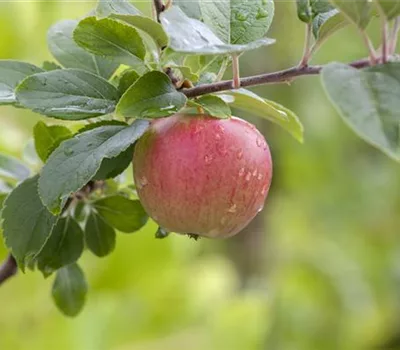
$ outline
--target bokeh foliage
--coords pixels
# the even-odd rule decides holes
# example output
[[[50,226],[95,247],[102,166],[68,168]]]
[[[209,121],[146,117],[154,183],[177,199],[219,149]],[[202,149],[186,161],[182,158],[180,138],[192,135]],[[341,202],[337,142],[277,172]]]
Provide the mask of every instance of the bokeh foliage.
[[[132,235],[120,235],[113,254],[101,261],[86,253],[81,265],[87,274],[91,291],[86,309],[73,322],[59,314],[48,297],[51,281],[30,272],[11,280],[0,289],[0,349],[29,349],[124,350],[176,349],[261,350],[365,349],[384,342],[400,329],[399,308],[400,244],[398,235],[400,202],[400,168],[397,164],[360,140],[344,125],[323,94],[317,76],[298,80],[290,86],[283,85],[255,88],[260,95],[283,104],[297,113],[305,126],[305,142],[302,146],[272,125],[260,125],[270,143],[275,165],[273,186],[264,211],[265,222],[262,244],[251,250],[245,246],[232,252],[232,241],[242,242],[240,237],[222,243],[203,239],[198,242],[174,235],[164,240],[154,240],[155,225],[151,222],[142,230]],[[57,20],[85,15],[94,3],[92,2],[0,2],[0,58],[14,58],[39,64],[42,60],[50,58],[44,39],[48,27]],[[296,18],[295,3],[276,1],[276,16],[269,35],[277,39],[278,44],[243,55],[242,74],[247,75],[283,68],[297,63],[302,51],[303,25]],[[0,116],[0,151],[20,157],[39,117],[30,111],[2,108]],[[354,28],[349,26],[336,34],[317,54],[314,62],[321,63],[333,60],[347,62],[366,55],[365,49]],[[244,277],[237,269],[238,265],[251,259],[256,254],[260,256],[257,270]],[[368,29],[378,37],[376,20]],[[148,4],[139,1],[137,6],[145,11]],[[6,257],[5,247],[1,246],[0,257]]]

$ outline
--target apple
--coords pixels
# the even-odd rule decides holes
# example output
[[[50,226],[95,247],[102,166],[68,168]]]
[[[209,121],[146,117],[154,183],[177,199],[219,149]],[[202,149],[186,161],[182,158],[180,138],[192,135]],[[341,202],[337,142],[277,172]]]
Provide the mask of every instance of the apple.
[[[272,176],[272,162],[269,147],[261,133],[251,124],[239,118],[219,119],[201,114],[176,114],[170,117],[154,120],[149,129],[136,144],[133,158],[134,178],[140,200],[150,217],[167,231],[213,238],[224,238],[232,236],[241,231],[262,209],[270,187]]]

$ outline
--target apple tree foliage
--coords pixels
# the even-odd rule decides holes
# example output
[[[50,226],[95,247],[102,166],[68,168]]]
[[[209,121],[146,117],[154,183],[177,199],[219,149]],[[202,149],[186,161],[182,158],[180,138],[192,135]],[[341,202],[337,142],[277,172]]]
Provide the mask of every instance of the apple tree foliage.
[[[134,184],[124,185],[123,176],[132,159],[133,147],[149,126],[151,119],[169,116],[180,111],[195,113],[202,111],[216,118],[230,118],[232,108],[266,119],[279,125],[298,141],[303,141],[303,127],[296,114],[278,103],[257,95],[243,87],[259,84],[289,81],[297,76],[321,73],[321,83],[328,97],[346,123],[362,138],[395,160],[400,161],[400,64],[395,54],[400,8],[397,1],[375,0],[298,0],[293,2],[306,29],[304,53],[299,65],[284,71],[239,79],[238,59],[248,51],[274,44],[275,40],[265,37],[274,17],[274,2],[270,0],[171,1],[166,4],[156,0],[153,5],[154,18],[147,17],[126,0],[101,0],[85,18],[59,21],[49,29],[47,39],[49,50],[54,58],[54,62],[44,62],[40,67],[26,62],[0,59],[0,104],[28,109],[49,118],[48,122],[38,121],[33,130],[33,143],[29,144],[23,161],[0,154],[0,203],[1,225],[5,243],[20,270],[40,270],[45,277],[55,275],[52,290],[54,302],[65,315],[72,316],[78,314],[85,302],[88,286],[78,261],[85,249],[101,258],[113,252],[118,234],[129,234],[139,230],[146,224],[148,217],[136,195]],[[348,64],[332,62],[322,66],[310,66],[309,61],[322,44],[337,31],[347,25],[355,25],[368,45],[369,58]],[[382,20],[382,49],[378,51],[373,48],[364,30],[375,15]],[[233,67],[233,81],[221,81],[225,71]],[[155,237],[165,237],[160,230]]]

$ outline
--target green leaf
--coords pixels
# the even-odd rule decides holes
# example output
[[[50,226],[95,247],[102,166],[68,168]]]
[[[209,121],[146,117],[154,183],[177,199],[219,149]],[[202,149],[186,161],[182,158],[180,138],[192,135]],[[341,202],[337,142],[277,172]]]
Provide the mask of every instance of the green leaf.
[[[0,221],[1,223],[2,215],[1,217],[2,213],[3,205],[5,200],[7,196],[7,193],[1,193],[0,191]],[[2,232],[1,227],[0,225],[0,233]]]
[[[208,56],[194,55],[186,55],[183,62],[184,66],[187,66],[190,70],[196,74],[198,74],[200,70],[204,67],[206,57],[210,57]],[[213,58],[216,58],[212,56],[210,56]]]
[[[120,20],[141,30],[151,37],[158,46],[162,48],[168,45],[168,37],[161,25],[157,22],[148,17],[143,16],[133,5],[126,1],[120,1],[113,0],[109,1],[99,1],[96,11],[96,16],[99,18],[103,18],[108,17]]]
[[[135,70],[131,69],[124,72],[119,80],[118,89],[120,96],[122,96],[130,86],[131,86],[138,80],[140,76]]]
[[[146,224],[148,217],[139,200],[132,200],[120,195],[116,195],[101,199],[93,203],[94,207],[102,218],[110,225],[114,227],[121,232],[130,233],[138,230]]]
[[[93,178],[93,180],[104,180],[115,177],[119,175],[126,170],[131,163],[132,159],[133,151],[133,144],[125,151],[120,154],[116,157],[109,159],[107,158],[103,160],[99,169]]]
[[[182,66],[171,64],[167,65],[174,70],[174,71],[179,70],[182,76],[182,78],[190,80],[192,82],[197,82],[199,79],[199,75],[192,72],[192,71],[190,67]]]
[[[116,110],[117,114],[126,118],[152,118],[163,117],[174,114],[182,108],[186,102],[186,96],[180,92],[178,92],[166,74],[158,71],[152,71],[142,76],[127,90],[118,103]]]
[[[273,101],[267,100],[260,97],[251,91],[244,89],[240,89],[236,90],[232,90],[221,94],[219,96],[224,98],[226,103],[228,103],[233,107],[243,111],[248,112],[256,116],[266,119],[279,125],[291,134],[294,138],[300,142],[303,142],[303,127],[297,116],[292,111],[281,105]]]
[[[372,16],[372,2],[369,0],[330,0],[335,6],[337,8],[352,22],[357,25],[361,29],[365,29],[369,22]]]
[[[350,23],[346,19],[338,10],[335,9],[328,12],[322,13],[315,17],[312,24],[313,34],[316,40],[314,52],[316,51],[316,48],[320,47],[325,40],[330,36],[340,29],[344,27]]]
[[[329,0],[296,0],[297,4],[297,13],[300,20],[306,23],[311,23],[318,15],[326,13],[332,11],[334,8]]]
[[[0,177],[4,177],[14,179],[20,181],[24,180],[30,176],[30,171],[22,162],[17,159],[13,157],[4,155],[5,154],[0,154]]]
[[[23,62],[6,60],[0,60],[0,105],[13,104],[17,102],[16,96],[14,91],[18,84],[24,79],[29,76],[43,71],[42,69],[31,64]]]
[[[105,57],[114,61],[120,63],[135,67],[141,72],[146,69],[143,61],[146,54],[145,46],[141,37],[136,29],[128,25],[113,19],[107,18],[97,20],[95,17],[89,17],[80,21],[74,32],[73,37],[76,43],[83,48],[91,53]]]
[[[118,13],[116,14],[137,15],[141,15],[140,11],[135,7],[127,0],[99,0],[95,12],[97,17],[101,19],[102,18],[108,17],[113,14]]]
[[[84,274],[80,267],[75,263],[59,269],[58,271],[52,287],[52,296],[56,305],[61,312],[67,316],[74,317],[81,311],[85,303],[88,287]]]
[[[86,203],[82,201],[78,201],[73,209],[73,216],[78,222],[82,222],[85,220],[87,212],[87,208]]]
[[[378,5],[388,20],[394,19],[395,17],[400,16],[400,2],[395,0],[375,0],[375,1]]]
[[[107,114],[113,112],[118,96],[118,92],[116,88],[104,79],[91,73],[82,70],[74,69],[63,69],[37,74],[26,78],[18,87],[16,91],[17,98],[23,106],[44,115],[61,119],[74,120],[85,119]]]
[[[351,129],[363,139],[396,160],[400,162],[400,116],[399,112],[400,108],[399,92],[400,88],[400,62],[372,67],[364,70],[359,70],[340,63],[331,63],[322,70],[322,82],[328,96],[341,116]]]
[[[237,53],[256,49],[262,46],[270,45],[274,43],[275,39],[264,38],[253,41],[247,44],[237,45],[224,43],[221,39],[217,37],[207,25],[197,20],[187,17],[183,11],[178,7],[172,5],[172,8],[166,11],[161,14],[161,22],[170,39],[170,46],[174,51],[184,53],[193,54],[216,55],[232,53]]]
[[[104,180],[115,177],[121,174],[130,164],[132,160],[133,149],[133,145],[117,156],[112,158],[105,158],[101,163],[100,167],[92,179],[93,180]],[[80,133],[94,129],[101,126],[108,125],[117,125],[128,126],[128,124],[120,121],[114,120],[104,120],[99,122],[90,124],[87,125],[78,131]]]
[[[150,122],[143,120],[137,120],[129,126],[115,125],[105,125],[82,133],[77,135],[71,139],[65,141],[52,153],[44,167],[39,182],[39,192],[43,202],[48,209],[56,214],[60,212],[61,200],[68,197],[71,193],[75,192],[84,186],[97,172],[102,162],[106,158],[112,158],[116,157],[130,147],[148,128]]]
[[[173,3],[174,5],[179,7],[188,17],[196,19],[201,20],[202,16],[200,8],[200,0],[193,0],[189,1],[185,0],[174,0]]]
[[[190,100],[190,104],[203,108],[209,115],[214,117],[221,118],[228,118],[231,116],[231,112],[230,108],[227,103],[225,103],[223,99],[215,95],[206,95],[198,98],[194,100]]]
[[[77,222],[70,217],[68,217],[59,219],[56,225],[53,229],[49,238],[40,252],[36,259],[38,267],[46,277],[47,276],[62,267],[76,262],[80,257],[83,251],[83,232]]]
[[[228,0],[218,1],[200,0],[200,7],[204,23],[209,27],[213,29],[214,33],[226,44],[247,44],[255,41],[265,36],[272,22],[274,14],[274,4],[272,0],[250,0],[245,1],[241,0]]]
[[[108,79],[113,75],[119,64],[87,52],[76,44],[73,39],[73,32],[80,21],[74,20],[62,20],[51,27],[48,32],[48,45],[50,51],[60,64],[61,64],[66,68],[75,68],[85,70]]]
[[[334,7],[331,3],[330,0],[310,0],[310,3],[312,10],[314,18],[317,14],[328,12],[334,9]]]
[[[119,120],[112,119],[110,120],[102,120],[87,124],[82,126],[77,130],[77,135],[78,133],[80,134],[87,131],[92,130],[101,126],[110,125],[124,126],[128,126],[128,124],[124,122]]]
[[[4,204],[4,208],[2,213],[4,236],[6,245],[12,252],[22,269],[24,269],[25,264],[35,258],[45,244],[50,235],[53,228],[57,221],[57,217],[53,216],[42,203],[39,197],[37,189],[38,181],[38,176],[26,180],[13,190],[7,198]]]
[[[35,148],[38,155],[43,162],[45,162],[50,154],[59,146],[61,142],[72,137],[72,133],[67,127],[60,125],[55,125],[47,126],[44,122],[40,121],[34,126],[33,132],[35,143]]]
[[[306,23],[310,23],[311,22],[313,17],[312,15],[312,11],[310,3],[310,0],[296,0],[298,18],[302,21]]]
[[[164,30],[162,25],[148,17],[137,15],[113,14],[110,18],[115,18],[120,20],[143,31],[144,32],[149,35],[160,48],[163,48],[167,46],[169,42],[168,36]]]
[[[103,257],[107,255],[113,251],[115,247],[116,241],[116,235],[115,230],[102,219],[99,215],[94,212],[91,212],[87,220],[85,228],[85,239],[86,245],[90,251],[94,254],[99,257]]]
[[[62,69],[62,67],[53,62],[49,61],[44,61],[42,65],[42,69],[46,71],[51,71],[53,70]]]

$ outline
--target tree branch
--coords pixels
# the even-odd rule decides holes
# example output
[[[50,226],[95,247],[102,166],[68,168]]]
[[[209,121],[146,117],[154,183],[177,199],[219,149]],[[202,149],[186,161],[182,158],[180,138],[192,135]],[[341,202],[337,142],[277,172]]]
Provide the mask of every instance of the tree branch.
[[[17,264],[14,258],[10,253],[3,263],[0,267],[0,285],[6,281],[8,279],[13,276],[17,273]]]
[[[286,82],[290,81],[297,77],[302,76],[319,74],[323,67],[324,66],[297,66],[288,69],[276,72],[247,77],[240,79],[240,86],[244,87],[260,85],[273,83]],[[211,93],[219,92],[232,89],[233,83],[232,79],[227,81],[224,81],[201,85],[188,89],[183,89],[182,92],[189,98]],[[358,69],[370,66],[371,62],[366,59],[361,60],[350,63],[350,66]]]
[[[157,21],[160,22],[160,15],[165,9],[165,5],[164,5],[162,0],[153,0],[154,7],[156,12]]]

